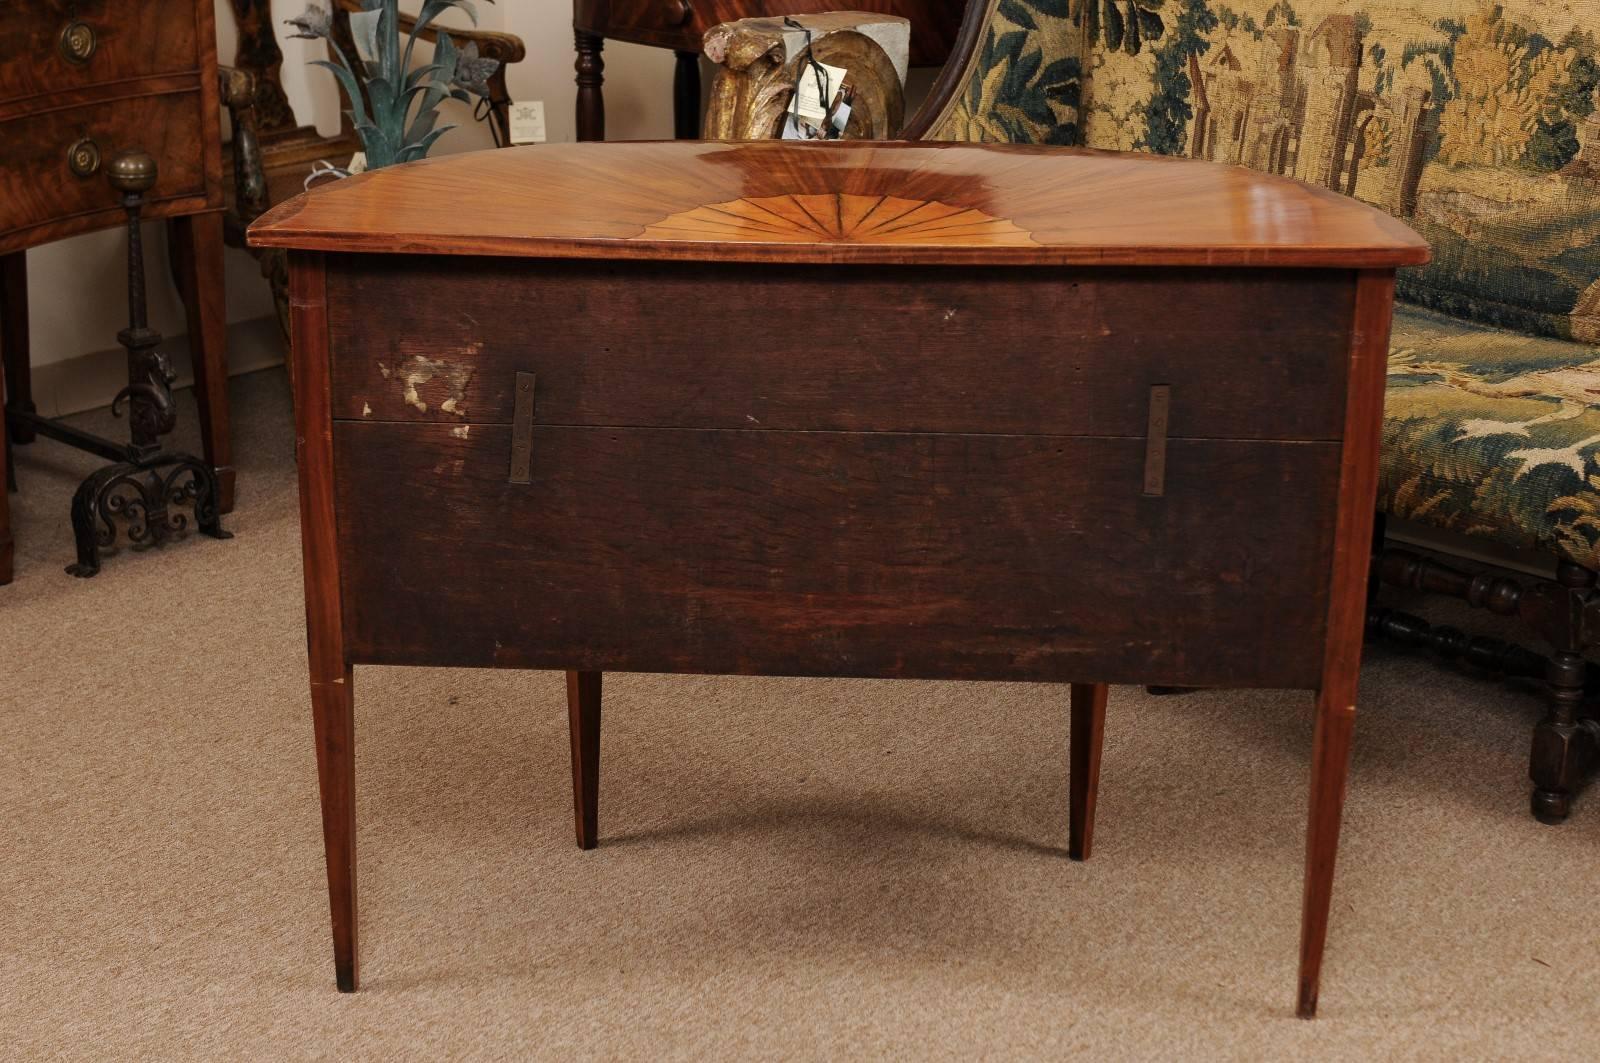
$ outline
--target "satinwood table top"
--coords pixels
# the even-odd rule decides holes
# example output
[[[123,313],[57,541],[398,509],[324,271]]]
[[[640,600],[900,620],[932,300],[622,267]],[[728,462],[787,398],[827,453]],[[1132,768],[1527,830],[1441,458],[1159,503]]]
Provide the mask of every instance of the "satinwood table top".
[[[773,141],[734,143],[668,141],[545,145],[442,156],[340,180],[272,208],[250,227],[251,244],[312,250],[671,260],[993,264],[1108,264],[1196,266],[1392,267],[1426,262],[1428,244],[1402,223],[1353,199],[1285,177],[1200,160],[1052,147],[849,141],[820,144]]]

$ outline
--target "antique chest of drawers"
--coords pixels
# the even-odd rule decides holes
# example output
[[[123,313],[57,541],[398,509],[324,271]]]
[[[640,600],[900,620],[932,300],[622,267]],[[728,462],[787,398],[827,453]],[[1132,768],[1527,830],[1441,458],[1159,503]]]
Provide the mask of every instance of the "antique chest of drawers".
[[[1072,854],[1088,855],[1106,683],[1301,688],[1318,692],[1300,1009],[1314,1009],[1354,701],[1394,268],[1426,259],[1426,245],[1400,223],[1350,200],[1282,178],[1202,162],[1051,149],[892,144],[682,143],[555,146],[441,159],[355,178],[274,208],[250,230],[253,243],[290,248],[310,659],[340,987],[355,987],[352,664],[417,664],[568,669],[577,837],[595,844],[600,677],[605,670],[1031,680],[1072,683]]]
[[[119,151],[137,148],[153,155],[159,168],[157,184],[147,195],[145,215],[159,217],[221,209],[222,197],[213,5],[192,0],[32,0],[0,5],[0,144],[5,144],[6,164],[0,177],[0,254],[76,233],[122,224],[120,200],[101,170]]]
[[[214,12],[211,0],[16,0],[0,3],[0,226],[0,360],[4,365],[6,408],[34,413],[30,373],[26,249],[65,237],[126,224],[120,195],[107,180],[105,169],[122,151],[148,152],[157,165],[157,182],[144,196],[143,217],[173,219],[171,249],[187,313],[205,456],[216,472],[221,512],[232,509],[234,482],[228,424],[222,244],[222,177]],[[0,585],[11,579],[8,502],[0,491]],[[34,429],[14,423],[8,432],[13,443],[32,442]]]

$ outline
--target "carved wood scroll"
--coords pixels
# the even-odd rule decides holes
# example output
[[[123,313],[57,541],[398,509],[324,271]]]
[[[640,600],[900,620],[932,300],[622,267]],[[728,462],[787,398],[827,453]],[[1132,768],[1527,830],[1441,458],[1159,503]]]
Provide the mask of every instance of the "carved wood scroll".
[[[909,23],[903,18],[860,12],[835,12],[791,18],[804,29],[785,26],[783,18],[754,18],[719,24],[705,34],[704,52],[717,66],[702,134],[707,140],[748,140],[776,138],[803,64],[809,59],[846,70],[854,93],[845,139],[892,139],[904,121],[904,88],[909,52]],[[811,31],[811,46],[806,48],[805,29]]]

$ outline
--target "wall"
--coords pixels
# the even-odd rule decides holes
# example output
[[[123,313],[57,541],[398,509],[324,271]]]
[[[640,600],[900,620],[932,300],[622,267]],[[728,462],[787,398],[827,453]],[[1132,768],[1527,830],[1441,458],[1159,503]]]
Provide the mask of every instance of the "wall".
[[[126,325],[125,246],[122,234],[110,230],[62,241],[29,251],[32,358],[40,410],[52,415],[108,402],[119,386],[115,332]],[[527,46],[527,58],[508,72],[508,86],[514,100],[544,100],[549,140],[573,141],[575,93],[570,0],[478,0],[480,26],[518,34]],[[604,51],[607,130],[609,139],[658,139],[672,136],[671,88],[674,59],[670,51],[608,41]],[[279,39],[284,52],[283,83],[296,114],[328,135],[338,130],[340,103],[331,75],[306,63],[322,55],[322,43],[288,38],[280,20],[300,14],[305,0],[275,0]],[[168,272],[164,226],[149,225],[145,233],[152,325],[169,338],[168,347],[182,365],[184,321],[182,307]],[[229,323],[254,322],[272,315],[271,298],[252,258],[231,248],[226,257]],[[254,368],[277,357],[270,328],[255,326],[230,330],[230,353],[236,369]],[[448,101],[449,117],[461,126],[438,143],[435,153],[491,147],[487,126],[473,122],[469,108]],[[235,30],[228,0],[216,0],[220,59],[226,65],[235,53]],[[934,72],[914,70],[912,99],[918,99]],[[461,12],[452,12],[444,24],[468,24]],[[419,0],[402,0],[402,9],[415,11]],[[703,85],[709,85],[710,67],[703,66]]]

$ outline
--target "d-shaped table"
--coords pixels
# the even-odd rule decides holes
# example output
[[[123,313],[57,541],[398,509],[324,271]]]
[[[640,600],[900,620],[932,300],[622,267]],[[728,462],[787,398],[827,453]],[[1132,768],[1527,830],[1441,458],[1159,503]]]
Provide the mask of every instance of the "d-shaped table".
[[[1402,224],[1353,200],[1288,179],[1199,161],[1046,148],[939,145],[679,142],[561,145],[447,157],[356,176],[276,207],[251,228],[252,244],[289,248],[309,657],[338,987],[357,987],[352,664],[567,669],[578,844],[595,845],[601,678],[604,670],[1070,682],[1070,855],[1088,856],[1108,682],[1316,691],[1298,1009],[1310,1016],[1316,1004],[1354,713],[1394,269],[1427,260],[1427,245]]]

